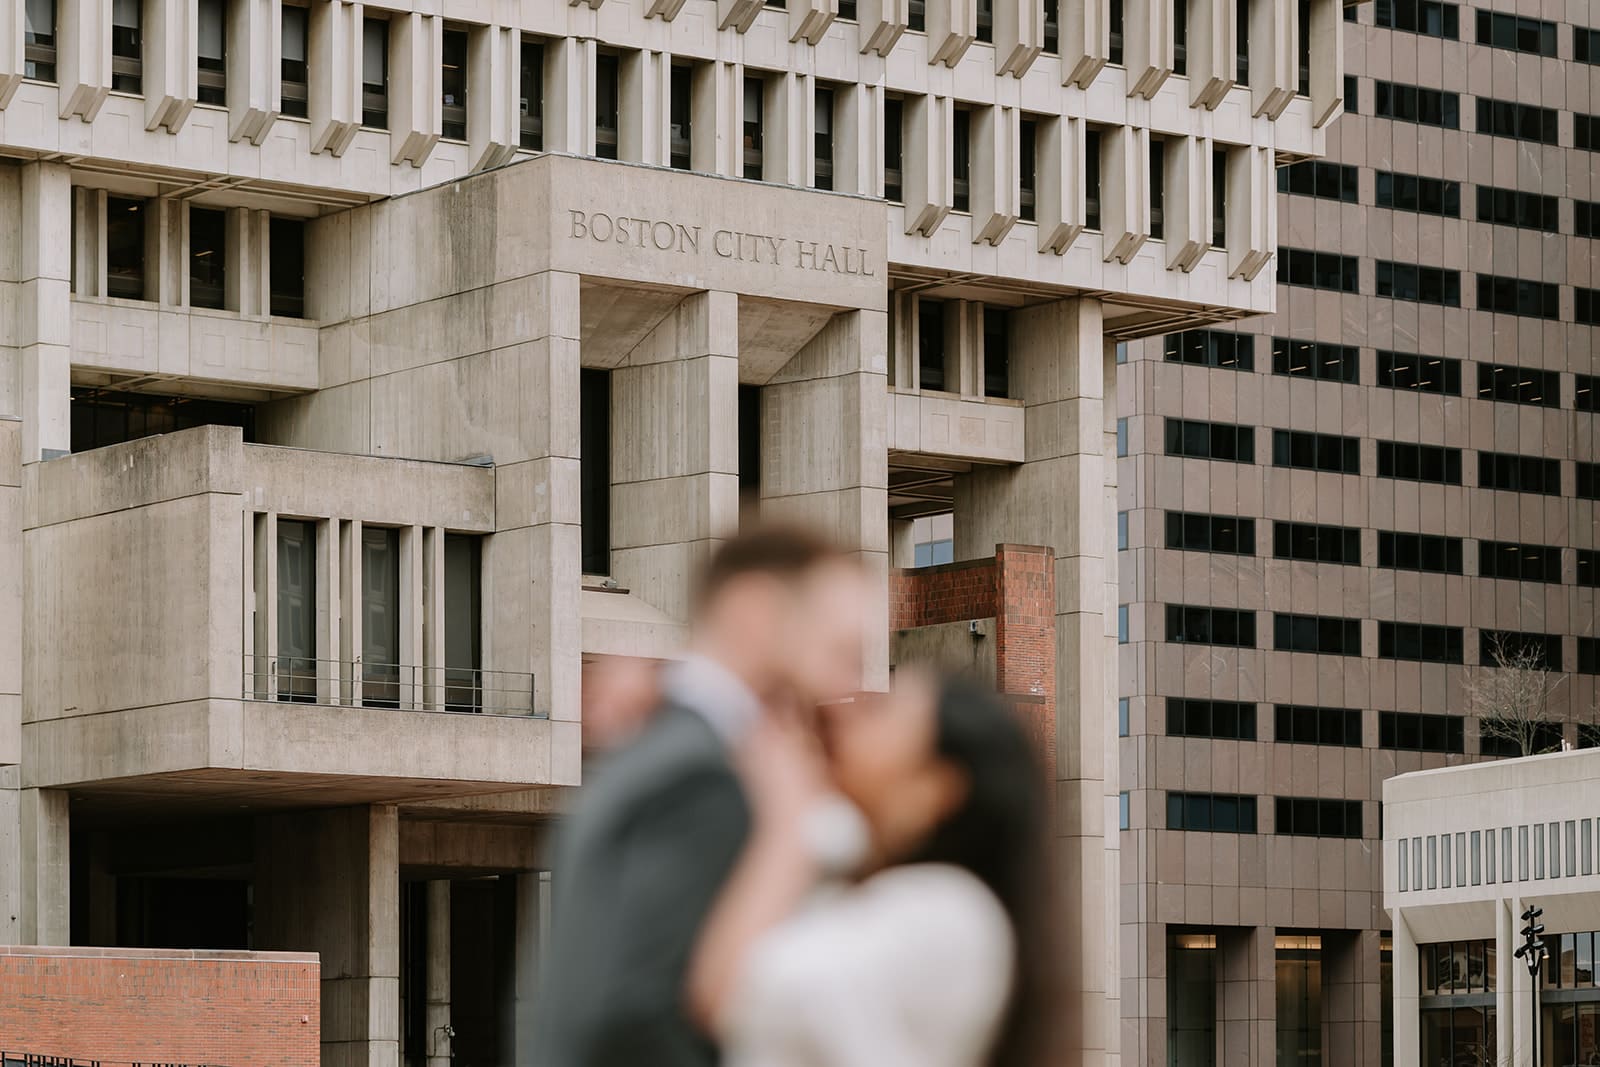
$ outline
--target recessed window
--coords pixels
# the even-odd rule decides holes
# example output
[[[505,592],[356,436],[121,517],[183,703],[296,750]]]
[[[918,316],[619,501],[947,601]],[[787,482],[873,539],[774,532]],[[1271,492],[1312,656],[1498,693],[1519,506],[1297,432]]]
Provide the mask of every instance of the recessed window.
[[[1574,321],[1579,324],[1600,325],[1600,289],[1574,287]]]
[[[197,100],[201,103],[215,105],[226,105],[226,9],[224,0],[198,0]]]
[[[1556,57],[1556,24],[1552,22],[1481,10],[1476,13],[1477,43],[1494,47],[1550,57]]]
[[[1228,423],[1218,423],[1168,418],[1164,422],[1165,438],[1166,455],[1244,463],[1254,463],[1254,428]]]
[[[1310,0],[1298,0],[1296,11],[1297,79],[1297,95],[1310,96]]]
[[[943,391],[945,387],[945,358],[944,305],[942,301],[918,298],[917,307],[919,388],[923,390]]]
[[[1461,449],[1380,440],[1377,444],[1378,476],[1383,477],[1440,484],[1461,485]]]
[[[1462,664],[1464,660],[1464,637],[1462,628],[1438,625],[1379,622],[1379,658],[1411,661]]]
[[[281,701],[312,703],[316,701],[318,676],[317,647],[316,522],[280,518],[276,521],[277,579],[277,639],[278,651],[276,698]]]
[[[442,136],[447,139],[465,140],[467,135],[467,88],[468,34],[466,30],[457,28],[446,28],[443,34],[442,69],[441,83],[443,107],[442,118]]]
[[[1361,655],[1361,623],[1360,619],[1288,613],[1274,613],[1274,650],[1331,655],[1356,656]]]
[[[1255,834],[1257,830],[1257,798],[1253,796],[1201,793],[1168,792],[1167,797],[1167,829],[1174,830]]]
[[[1600,463],[1588,463],[1579,461],[1575,465],[1575,494],[1579,499],[1600,500]]]
[[[1479,487],[1509,491],[1560,496],[1560,465],[1558,460],[1543,457],[1491,452],[1479,452]]]
[[[190,397],[164,396],[142,393],[120,393],[75,386],[71,396],[71,451],[75,453],[198,426],[213,425],[241,427],[245,443],[254,442],[254,406]]]
[[[610,371],[583,367],[580,373],[580,484],[581,570],[588,575],[610,575],[611,407]]]
[[[1038,120],[1023,117],[1019,126],[1019,183],[1020,187],[1019,216],[1022,220],[1035,221],[1037,216],[1037,146]]]
[[[907,13],[907,28],[914,32],[925,32],[925,0],[908,0]]]
[[[1574,202],[1574,232],[1576,236],[1593,238],[1600,237],[1600,202],[1579,200]]]
[[[1248,702],[1167,698],[1167,735],[1222,739],[1254,741],[1256,737],[1256,704]]]
[[[138,300],[145,298],[145,239],[146,201],[109,197],[106,207],[107,296]]]
[[[1461,538],[1388,531],[1378,531],[1378,567],[1458,575],[1463,573],[1463,542]]]
[[[1273,374],[1295,376],[1356,384],[1359,380],[1359,360],[1357,347],[1320,342],[1294,340],[1287,338],[1273,338]]]
[[[1164,358],[1166,362],[1179,362],[1195,365],[1247,371],[1254,370],[1254,349],[1255,335],[1228,331],[1206,330],[1191,330],[1176,334],[1168,334],[1164,339]]]
[[[1168,511],[1165,516],[1166,548],[1176,550],[1199,551],[1251,556],[1256,554],[1255,521],[1249,517]]]
[[[1583,412],[1600,413],[1600,376],[1579,374],[1575,375],[1574,404],[1575,409]]]
[[[1443,715],[1384,711],[1379,714],[1379,747],[1396,750],[1464,754],[1464,717],[1456,715]]]
[[[282,35],[281,76],[281,113],[287,116],[304,118],[307,114],[307,102],[308,12],[306,8],[285,4],[281,7]]]
[[[1479,185],[1477,192],[1477,216],[1480,221],[1554,233],[1559,231],[1557,198],[1507,189]]]
[[[1190,605],[1168,604],[1166,608],[1166,640],[1171,643],[1197,644],[1247,648],[1256,648],[1256,617],[1253,611]]]
[[[993,43],[994,0],[975,0],[975,36],[978,41],[988,43]]]
[[[401,595],[399,529],[363,525],[361,529],[361,695],[363,705],[370,707],[399,708],[402,697],[402,669],[400,663],[400,612]]]
[[[226,216],[224,211],[191,206],[189,214],[190,304],[196,307],[220,309],[225,308],[226,294]]]
[[[689,170],[692,164],[692,91],[693,73],[692,68],[685,64],[675,64],[671,71],[670,94],[670,164],[674,169]]]
[[[1359,114],[1359,78],[1353,75],[1345,75],[1343,86],[1344,110],[1346,114]],[[1347,20],[1351,20],[1356,8],[1352,6],[1345,8]]]
[[[1172,17],[1174,48],[1173,61],[1173,73],[1182,76],[1187,76],[1186,49],[1188,33],[1187,20],[1187,8],[1188,0],[1169,0],[1172,4]]]
[[[858,17],[856,0],[839,0],[837,18],[839,21],[856,22]]]
[[[55,0],[24,0],[24,76],[30,79],[49,82],[56,81],[56,28],[57,10]]]
[[[1377,206],[1432,215],[1456,218],[1460,217],[1460,182],[1382,171],[1377,171],[1375,175],[1375,202]]]
[[[1577,642],[1577,672],[1588,674],[1600,674],[1600,638],[1592,637],[1578,637]]]
[[[1560,373],[1508,365],[1479,363],[1478,368],[1478,395],[1480,399],[1556,408],[1560,407]]]
[[[1451,129],[1459,129],[1459,94],[1384,81],[1374,81],[1374,114],[1379,117]]]
[[[1575,61],[1593,64],[1600,64],[1600,30],[1573,26],[1573,57]]]
[[[1227,239],[1227,151],[1219,149],[1213,152],[1212,221],[1211,247],[1220,249],[1226,247]]]
[[[902,101],[898,98],[885,98],[883,106],[883,143],[884,177],[883,197],[887,200],[898,203],[902,200]]]
[[[1536,282],[1510,277],[1479,274],[1477,278],[1477,305],[1479,309],[1499,313],[1554,320],[1559,318],[1559,288],[1556,284]]]
[[[1165,143],[1162,139],[1151,137],[1149,144],[1149,227],[1151,239],[1164,240],[1165,176],[1164,171]]]
[[[1130,698],[1123,697],[1118,700],[1118,737],[1130,737]]]
[[[1509,721],[1487,718],[1480,721],[1480,754],[1484,756],[1516,758],[1526,755],[1552,752],[1561,748],[1563,740],[1561,723],[1549,721],[1524,722],[1520,720]],[[1536,845],[1543,845],[1542,836],[1534,838]],[[1542,864],[1542,852],[1536,854]],[[1536,832],[1541,828],[1535,823]]]
[[[447,533],[444,540],[444,609],[445,709],[454,712],[477,712],[484,709],[484,687],[482,667],[482,536]]]
[[[1274,708],[1275,740],[1280,743],[1287,743],[1360,748],[1362,744],[1361,713],[1359,709],[1278,704]]]
[[[1333,290],[1359,294],[1359,257],[1302,249],[1280,248],[1277,253],[1277,283]]]
[[[1600,115],[1573,114],[1574,148],[1590,151],[1600,151]]]
[[[1555,546],[1494,541],[1479,541],[1479,573],[1481,577],[1557,584],[1561,583],[1561,549]]]
[[[1101,230],[1101,166],[1102,138],[1099,130],[1091,129],[1085,131],[1084,165],[1085,169],[1085,229],[1096,231]]]
[[[1374,264],[1377,296],[1452,307],[1460,307],[1460,273],[1455,270],[1427,267],[1407,263],[1379,260]]]
[[[1438,0],[1375,0],[1375,25],[1451,40],[1459,39],[1459,7],[1452,3],[1443,3]]]
[[[1296,797],[1276,797],[1275,802],[1275,833],[1282,835],[1346,838],[1362,838],[1362,801]]]
[[[814,146],[813,157],[814,163],[813,186],[818,189],[831,191],[834,187],[834,118],[836,95],[835,89],[827,86],[817,86],[814,98]]]
[[[1503,137],[1552,145],[1558,144],[1558,114],[1555,110],[1508,101],[1479,97],[1476,102],[1476,126],[1477,132]]]
[[[614,53],[603,52],[596,55],[595,94],[595,155],[600,158],[614,160],[618,158],[618,139],[620,94],[618,57]]]
[[[1273,523],[1274,545],[1274,556],[1280,559],[1353,565],[1360,565],[1360,528],[1278,521]]]
[[[1562,635],[1486,629],[1480,632],[1480,665],[1491,667],[1557,671],[1562,668]]]
[[[1129,454],[1129,434],[1128,419],[1120,416],[1116,421],[1116,458],[1126,458]]]
[[[983,376],[985,397],[1004,398],[1009,396],[1009,313],[1006,309],[985,307],[983,311]]]
[[[1388,388],[1415,390],[1421,392],[1457,396],[1461,394],[1461,361],[1456,359],[1379,350],[1376,354],[1377,385]]]
[[[959,108],[953,113],[951,158],[952,178],[952,209],[959,212],[970,211],[971,139],[971,110]]]
[[[269,233],[270,281],[270,314],[297,318],[304,316],[305,223],[298,219],[274,217],[270,221]]]
[[[1236,59],[1235,82],[1246,87],[1250,84],[1250,27],[1251,5],[1250,0],[1236,0],[1235,9],[1235,33]]]
[[[1117,611],[1117,640],[1119,644],[1128,644],[1130,639],[1130,630],[1129,609],[1127,605],[1119,605]]]
[[[363,77],[362,125],[373,129],[387,129],[388,53],[388,22],[382,19],[364,18],[363,23]]]
[[[533,151],[542,151],[544,147],[543,134],[544,59],[545,49],[543,41],[524,37],[520,42],[519,147]],[[674,121],[676,116],[677,73],[681,68],[673,67],[673,91]],[[674,133],[674,152],[676,152],[676,127]]]
[[[1358,203],[1358,173],[1356,167],[1314,160],[1310,160],[1277,168],[1278,192],[1301,195]]]
[[[133,94],[142,94],[142,0],[112,0],[112,90]]]
[[[1059,50],[1059,0],[1043,0],[1043,18],[1042,51],[1047,54],[1057,54]]]
[[[759,77],[746,77],[744,81],[743,100],[743,176],[748,179],[759,180],[763,177],[764,122],[764,80]]]
[[[1359,438],[1302,431],[1273,430],[1273,466],[1348,474],[1360,474]]]
[[[1123,0],[1108,0],[1109,47],[1108,52],[1108,62],[1114,65],[1122,65],[1124,60],[1123,49],[1124,17],[1124,7]]]

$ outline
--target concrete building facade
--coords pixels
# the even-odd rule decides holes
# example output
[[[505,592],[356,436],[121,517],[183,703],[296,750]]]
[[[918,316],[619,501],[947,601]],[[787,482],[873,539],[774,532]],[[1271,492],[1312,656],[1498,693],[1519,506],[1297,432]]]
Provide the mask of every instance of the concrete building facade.
[[[1129,346],[1119,371],[1122,762],[1123,790],[1124,1054],[1143,1064],[1415,1064],[1417,1049],[1383,1010],[1401,974],[1400,940],[1383,908],[1378,842],[1388,822],[1382,783],[1392,776],[1516,751],[1484,728],[1488,705],[1471,695],[1514,674],[1495,667],[1494,647],[1528,650],[1549,694],[1529,711],[1540,722],[1534,751],[1598,743],[1597,585],[1600,581],[1600,418],[1597,407],[1595,114],[1600,108],[1594,6],[1388,1],[1344,11],[1345,114],[1329,135],[1327,158],[1278,170],[1278,312],[1225,330],[1176,331]]]
[[[1005,684],[1048,690],[1059,843],[1071,953],[1063,1011],[1086,1065],[1119,1060],[1118,784],[1114,720],[1116,344],[1273,310],[1274,167],[1320,155],[1344,88],[1335,0],[1190,4],[1182,57],[1165,2],[592,0],[588,3],[349,4],[338,0],[0,0],[0,413],[0,684],[0,943],[318,952],[324,1063],[509,1064],[522,1055],[548,909],[547,830],[580,787],[582,664],[609,655],[670,656],[681,638],[692,566],[741,521],[741,503],[823,524],[881,574],[914,564],[912,523],[947,513],[954,560],[996,559],[1000,575],[1049,567],[991,603],[1016,604],[1024,657],[993,653]],[[868,686],[884,687],[894,662],[887,611],[867,648]]]
[[[1531,757],[1503,763],[1405,773],[1384,783],[1383,896],[1394,934],[1393,1034],[1401,1063],[1586,1064],[1600,1057],[1600,986],[1597,982],[1595,932],[1600,926],[1600,873],[1595,860],[1600,824],[1600,752],[1590,750]],[[1546,957],[1536,985],[1516,950],[1524,944],[1522,915],[1529,906],[1541,909]]]

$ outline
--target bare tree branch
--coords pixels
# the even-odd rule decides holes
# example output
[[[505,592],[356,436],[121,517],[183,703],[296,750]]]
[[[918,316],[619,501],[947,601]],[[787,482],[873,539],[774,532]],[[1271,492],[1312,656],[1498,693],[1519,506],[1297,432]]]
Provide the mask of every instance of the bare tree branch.
[[[1566,675],[1548,668],[1542,649],[1531,643],[1507,640],[1503,634],[1491,639],[1491,662],[1470,672],[1464,687],[1469,705],[1480,719],[1480,734],[1483,738],[1502,741],[1522,756],[1553,749],[1541,735],[1546,727],[1551,696],[1566,679]]]

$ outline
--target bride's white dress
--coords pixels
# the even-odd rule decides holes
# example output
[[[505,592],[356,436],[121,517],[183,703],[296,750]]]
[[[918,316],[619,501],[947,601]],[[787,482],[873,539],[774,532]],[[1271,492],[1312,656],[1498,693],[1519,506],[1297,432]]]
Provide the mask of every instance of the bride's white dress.
[[[1014,938],[1000,901],[973,874],[947,865],[914,865],[885,870],[860,884],[820,894],[814,904],[768,933],[753,951],[722,1026],[725,1067],[982,1067],[999,1024],[1011,985]]]

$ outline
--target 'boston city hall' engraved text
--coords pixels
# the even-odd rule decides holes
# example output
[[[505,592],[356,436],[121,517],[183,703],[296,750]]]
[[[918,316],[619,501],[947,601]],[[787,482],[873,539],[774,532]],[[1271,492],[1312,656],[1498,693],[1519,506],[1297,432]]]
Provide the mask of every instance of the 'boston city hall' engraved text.
[[[867,277],[876,275],[867,262],[865,248],[729,229],[717,229],[707,233],[702,226],[569,209],[570,238],[678,254],[701,254],[703,246],[720,258],[752,263],[785,266]]]

